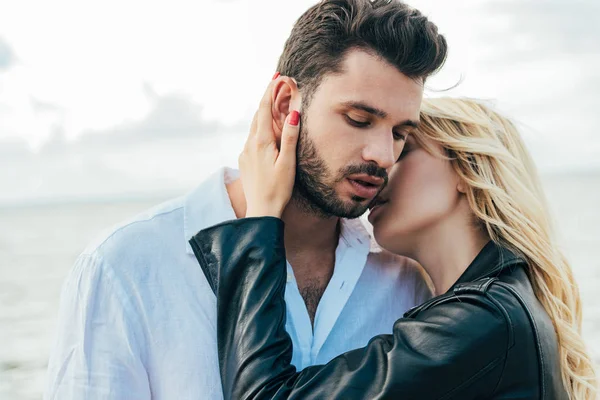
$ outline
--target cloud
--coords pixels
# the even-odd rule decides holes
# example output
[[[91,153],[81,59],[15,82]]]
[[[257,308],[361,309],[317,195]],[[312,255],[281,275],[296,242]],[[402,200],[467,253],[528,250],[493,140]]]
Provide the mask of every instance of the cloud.
[[[236,132],[247,129],[247,124],[243,121],[236,121],[230,126],[217,121],[206,120],[202,115],[203,107],[188,96],[180,93],[170,93],[163,95],[157,95],[149,85],[145,85],[144,91],[151,103],[151,109],[144,118],[134,121],[125,122],[104,130],[91,130],[82,132],[80,139],[81,143],[94,144],[131,144],[145,142],[157,139],[164,139],[201,136],[209,136],[231,132]]]
[[[33,117],[47,122],[48,135],[42,145],[36,148],[19,137],[11,136],[0,138],[0,158],[13,160],[20,159],[27,160],[48,155],[69,157],[75,154],[87,154],[101,152],[107,153],[133,150],[150,146],[159,146],[164,145],[168,147],[181,140],[191,143],[195,143],[204,138],[225,140],[224,135],[244,133],[249,129],[249,121],[235,120],[230,124],[206,119],[203,115],[203,107],[188,96],[181,93],[167,93],[163,95],[158,95],[148,83],[143,89],[151,108],[142,118],[121,123],[105,129],[89,130],[81,132],[73,139],[69,139],[67,134],[68,114],[64,108],[59,105],[30,96],[29,101]]]
[[[37,121],[44,121],[47,132],[44,142],[39,146],[33,146],[17,136],[0,137],[0,156],[11,155],[11,160],[29,154],[67,154],[102,148],[105,152],[114,149],[131,148],[184,139],[218,138],[225,135],[247,132],[249,128],[249,120],[233,120],[230,124],[205,118],[203,114],[203,106],[185,94],[174,92],[158,95],[150,85],[146,84],[142,89],[150,105],[148,112],[140,118],[119,123],[107,128],[78,132],[74,139],[68,139],[69,114],[65,108],[55,103],[44,101],[31,95],[28,99],[32,117]],[[0,114],[4,112],[0,102]]]
[[[10,138],[0,141],[0,187],[11,187],[10,191],[0,192],[0,204],[17,204],[28,200],[44,201],[48,199],[68,199],[129,196],[183,191],[193,187],[210,172],[220,165],[234,165],[244,141],[247,123],[243,121],[228,125],[203,118],[202,107],[189,97],[179,93],[157,94],[147,85],[145,92],[151,105],[147,114],[140,119],[122,123],[107,129],[84,132],[74,140],[67,139],[64,119],[60,118],[65,113],[61,106],[31,98],[30,102],[35,115],[52,118],[49,138],[41,148],[33,151],[26,141]]]
[[[488,92],[501,99],[510,114],[530,128],[526,130],[534,145],[530,147],[539,164],[544,168],[553,169],[564,166],[583,167],[588,166],[597,168],[599,152],[596,129],[600,123],[598,91],[600,87],[600,76],[597,71],[600,67],[600,25],[598,19],[600,4],[597,0],[578,0],[571,2],[560,0],[488,0],[477,4],[477,17],[471,21],[471,28],[477,33],[473,47],[478,51],[472,55],[475,60],[474,69],[480,71],[478,79],[487,84]]]
[[[4,162],[11,162],[17,159],[30,159],[33,154],[27,141],[17,138],[8,138],[0,141],[0,159]],[[4,169],[7,165],[0,164]]]
[[[11,66],[15,64],[16,60],[16,57],[13,51],[6,41],[0,38],[0,71],[4,70],[8,70]]]
[[[46,113],[55,114],[60,114],[64,113],[64,108],[59,105],[49,102],[42,101],[35,97],[30,96],[30,100],[31,106],[35,114],[42,114]]]
[[[575,55],[596,54],[600,53],[600,24],[598,24],[598,15],[600,15],[600,3],[596,0],[581,0],[567,3],[563,0],[492,0],[481,5],[483,13],[487,16],[480,36],[482,43],[495,50],[502,49],[497,55],[505,58],[507,62],[530,60],[550,59],[558,55]],[[494,31],[494,26],[499,27],[498,31]]]

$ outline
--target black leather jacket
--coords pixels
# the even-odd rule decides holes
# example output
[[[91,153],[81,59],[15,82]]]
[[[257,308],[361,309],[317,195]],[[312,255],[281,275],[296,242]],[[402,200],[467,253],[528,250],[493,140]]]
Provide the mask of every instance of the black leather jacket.
[[[522,259],[492,242],[488,243],[452,288],[446,293],[410,310],[394,324],[393,333],[374,337],[366,347],[344,353],[325,365],[311,366],[299,372],[291,365],[292,343],[285,329],[285,303],[286,263],[283,220],[271,217],[236,219],[201,231],[189,241],[217,298],[218,321],[217,325],[219,358],[225,399],[506,399],[567,399],[560,375],[556,335],[550,319],[534,295]]]

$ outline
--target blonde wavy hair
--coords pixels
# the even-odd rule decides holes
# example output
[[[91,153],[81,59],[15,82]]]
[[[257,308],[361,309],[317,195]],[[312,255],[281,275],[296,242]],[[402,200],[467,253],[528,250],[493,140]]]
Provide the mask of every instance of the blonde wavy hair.
[[[553,321],[558,338],[562,379],[570,399],[595,399],[597,395],[597,381],[592,360],[586,349],[581,333],[582,313],[579,291],[569,263],[560,251],[554,236],[550,217],[538,173],[515,125],[482,101],[469,99],[436,98],[424,100],[421,110],[421,126],[415,134],[415,140],[433,154],[437,154],[430,143],[437,143],[443,148],[454,169],[466,184],[466,194],[471,210],[491,239],[525,258],[529,266],[528,274],[537,297]]]

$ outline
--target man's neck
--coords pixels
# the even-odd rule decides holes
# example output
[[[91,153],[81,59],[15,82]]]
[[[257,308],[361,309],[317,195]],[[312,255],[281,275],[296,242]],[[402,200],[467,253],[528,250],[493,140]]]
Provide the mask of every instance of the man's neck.
[[[323,218],[307,212],[305,207],[300,206],[297,202],[291,201],[284,211],[282,218],[286,226],[284,239],[287,259],[292,267],[299,291],[304,300],[311,323],[314,325],[314,320],[319,302],[333,274],[335,263],[335,252],[339,239],[339,218],[335,217]],[[237,219],[246,215],[246,203],[240,179],[227,185],[227,191]]]
[[[290,202],[283,213],[282,218],[286,225],[285,236],[286,251],[289,253],[299,252],[335,251],[339,237],[339,218],[335,217],[324,218],[307,212],[293,202]],[[246,203],[241,182],[239,179],[228,184],[226,188],[237,219],[245,216],[246,212]]]
[[[339,238],[339,225],[340,219],[336,217],[323,218],[309,213],[290,202],[284,211],[282,218],[287,226],[285,240],[286,250],[293,253],[298,252],[308,252],[310,253],[328,251],[335,251]]]

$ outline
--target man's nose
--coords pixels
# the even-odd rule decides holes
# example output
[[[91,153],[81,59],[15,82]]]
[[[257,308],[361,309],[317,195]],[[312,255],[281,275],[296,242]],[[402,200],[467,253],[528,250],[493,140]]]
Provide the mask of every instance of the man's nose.
[[[366,145],[363,149],[363,159],[368,162],[375,162],[380,168],[387,169],[392,167],[396,161],[394,155],[394,142],[393,133],[389,131],[383,131],[383,130],[372,135],[369,135],[368,141]]]

